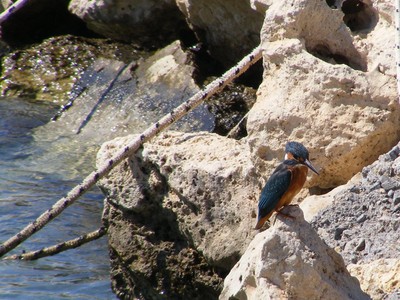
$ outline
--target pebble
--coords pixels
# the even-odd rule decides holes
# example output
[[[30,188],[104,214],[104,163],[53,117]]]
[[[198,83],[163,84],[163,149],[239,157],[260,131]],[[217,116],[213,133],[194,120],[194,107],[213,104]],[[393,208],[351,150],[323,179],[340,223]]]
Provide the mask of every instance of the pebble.
[[[395,205],[392,209],[392,212],[397,213],[395,212],[400,212],[400,204],[396,206]]]
[[[381,186],[379,182],[376,182],[371,185],[367,187],[367,191],[370,192],[380,188]]]
[[[360,239],[358,243],[355,248],[355,251],[363,251],[365,248],[366,244],[365,239]]]
[[[395,176],[396,175],[400,175],[400,157],[398,157],[394,162],[392,165],[392,170]]]
[[[400,153],[400,148],[397,146],[394,147],[390,150],[388,154],[391,160],[394,160],[399,157]]]
[[[400,190],[396,190],[393,195],[393,205],[395,205],[395,206],[400,203]]]
[[[363,214],[359,216],[356,221],[357,223],[361,223],[365,221],[367,217],[365,216],[367,215]]]
[[[334,235],[334,239],[336,240],[340,240],[342,236],[343,231],[347,229],[346,227],[337,227],[335,230]]]
[[[385,175],[382,175],[380,179],[381,183],[381,187],[387,192],[390,190],[393,190],[398,189],[399,185],[398,181],[395,180]]]

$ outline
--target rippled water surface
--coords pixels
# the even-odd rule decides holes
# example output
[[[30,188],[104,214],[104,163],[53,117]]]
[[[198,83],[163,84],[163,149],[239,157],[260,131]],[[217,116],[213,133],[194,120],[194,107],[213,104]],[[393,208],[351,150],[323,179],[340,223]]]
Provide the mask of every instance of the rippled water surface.
[[[56,137],[40,135],[40,140],[33,133],[48,121],[58,108],[46,104],[18,99],[0,99],[0,242],[4,241],[15,234],[44,211],[65,194],[93,169],[94,157],[82,155],[82,149],[74,146],[75,141],[68,137],[63,137],[61,149],[54,147],[57,143]],[[20,261],[0,260],[0,299],[116,299],[110,288],[109,271],[109,263],[107,251],[106,238],[103,238],[80,247],[60,254],[35,261]],[[103,196],[97,188],[85,195],[52,222],[14,250],[10,254],[39,249],[67,240],[96,229],[100,226]]]

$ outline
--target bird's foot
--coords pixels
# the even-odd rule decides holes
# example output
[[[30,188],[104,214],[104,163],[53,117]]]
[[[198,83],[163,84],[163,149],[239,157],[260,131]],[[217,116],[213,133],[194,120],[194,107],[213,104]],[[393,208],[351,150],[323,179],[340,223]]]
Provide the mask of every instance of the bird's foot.
[[[275,212],[279,215],[282,215],[283,217],[291,219],[295,219],[296,218],[292,216],[284,213],[279,210]]]

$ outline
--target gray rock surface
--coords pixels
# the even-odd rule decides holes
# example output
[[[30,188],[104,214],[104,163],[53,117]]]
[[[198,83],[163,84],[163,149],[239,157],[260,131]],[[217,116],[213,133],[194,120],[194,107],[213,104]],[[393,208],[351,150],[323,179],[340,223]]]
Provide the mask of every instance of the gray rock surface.
[[[399,144],[386,154],[380,156],[376,162],[362,170],[362,178],[350,188],[335,195],[332,205],[322,210],[312,221],[313,226],[331,247],[333,247],[339,251],[347,263],[368,263],[374,260],[384,258],[398,258],[400,254],[400,203],[396,197],[400,188],[399,184],[400,180],[399,157],[400,151]]]
[[[250,1],[222,0],[205,0],[201,1],[185,0],[176,0],[178,6],[185,16],[188,24],[196,34],[199,40],[205,44],[211,55],[225,66],[231,66],[248,53],[260,43],[260,31],[264,17],[264,13],[253,9]]]
[[[166,41],[171,42],[178,38],[182,25],[185,25],[183,16],[173,0],[164,0],[160,1],[154,0],[134,0],[106,1],[90,1],[72,0],[69,4],[69,10],[83,20],[91,30],[107,37],[117,40],[130,42],[134,41],[149,46],[159,46]]]

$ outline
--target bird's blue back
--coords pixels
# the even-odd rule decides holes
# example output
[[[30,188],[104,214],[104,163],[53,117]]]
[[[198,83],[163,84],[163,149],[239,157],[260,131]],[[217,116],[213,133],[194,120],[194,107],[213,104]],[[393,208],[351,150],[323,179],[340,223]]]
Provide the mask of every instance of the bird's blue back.
[[[287,167],[285,163],[289,161],[285,161],[277,167],[263,188],[260,196],[258,205],[259,209],[259,214],[258,218],[259,220],[267,215],[274,210],[284,193],[288,190],[291,180],[291,171]]]

